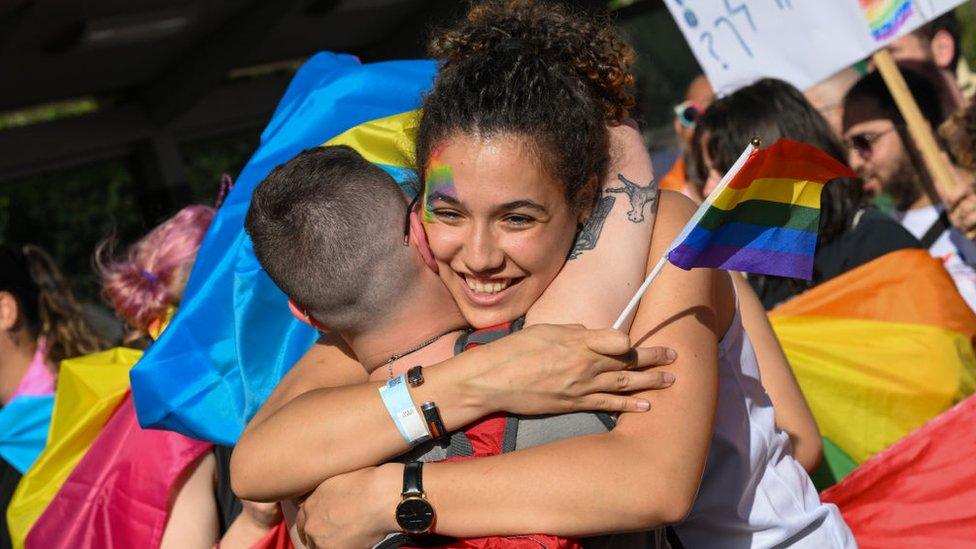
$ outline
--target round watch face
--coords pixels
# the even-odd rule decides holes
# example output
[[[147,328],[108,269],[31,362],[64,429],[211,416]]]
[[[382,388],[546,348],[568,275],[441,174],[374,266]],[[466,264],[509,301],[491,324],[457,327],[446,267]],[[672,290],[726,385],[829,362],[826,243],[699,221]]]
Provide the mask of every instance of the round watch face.
[[[410,497],[401,501],[396,508],[396,519],[398,524],[406,533],[426,533],[432,525],[434,517],[434,512],[433,508],[428,501],[419,497]]]

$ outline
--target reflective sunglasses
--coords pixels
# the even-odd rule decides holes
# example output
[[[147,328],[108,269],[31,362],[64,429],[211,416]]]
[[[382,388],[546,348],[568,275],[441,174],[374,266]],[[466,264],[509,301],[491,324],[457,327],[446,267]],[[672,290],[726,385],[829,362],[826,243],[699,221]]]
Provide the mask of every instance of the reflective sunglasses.
[[[674,113],[679,123],[684,127],[690,129],[694,127],[697,120],[699,118],[703,111],[699,104],[691,100],[687,100],[674,107]]]
[[[868,161],[871,159],[873,152],[873,143],[882,136],[897,129],[893,127],[879,132],[864,132],[852,135],[844,140],[849,149],[854,150],[863,160]]]

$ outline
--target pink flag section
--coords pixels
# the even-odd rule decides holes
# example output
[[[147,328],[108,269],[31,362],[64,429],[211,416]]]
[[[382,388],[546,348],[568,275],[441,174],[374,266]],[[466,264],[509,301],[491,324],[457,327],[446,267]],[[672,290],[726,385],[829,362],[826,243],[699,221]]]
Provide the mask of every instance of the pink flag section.
[[[862,549],[900,547],[950,548],[971,546],[976,536],[976,459],[976,396],[971,396],[855,469],[839,483],[823,492],[822,499],[838,506]]]
[[[131,547],[155,548],[159,546],[168,516],[169,505],[175,483],[194,462],[211,448],[211,444],[199,441],[168,431],[144,430],[138,425],[131,395],[127,394],[110,420],[26,537],[26,548],[47,549],[89,547],[108,549]]]

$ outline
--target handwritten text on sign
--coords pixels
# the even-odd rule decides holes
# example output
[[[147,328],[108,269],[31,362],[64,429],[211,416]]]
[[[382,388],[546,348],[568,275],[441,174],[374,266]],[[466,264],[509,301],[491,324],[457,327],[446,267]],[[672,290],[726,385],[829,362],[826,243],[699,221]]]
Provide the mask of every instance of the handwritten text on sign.
[[[804,89],[870,55],[880,47],[958,5],[965,0],[665,0],[668,7],[698,60],[719,93],[727,93],[763,77],[780,78]]]

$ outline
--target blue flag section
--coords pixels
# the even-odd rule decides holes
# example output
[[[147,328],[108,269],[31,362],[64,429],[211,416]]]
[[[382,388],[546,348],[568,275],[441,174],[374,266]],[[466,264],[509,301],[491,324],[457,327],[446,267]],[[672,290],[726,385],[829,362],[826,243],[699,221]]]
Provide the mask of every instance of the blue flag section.
[[[32,396],[25,396],[16,397],[0,410],[0,456],[22,474],[26,472],[41,453],[46,443],[52,416],[54,395]]]
[[[246,424],[288,370],[316,340],[317,332],[295,320],[288,311],[286,298],[261,269],[242,226],[253,190],[271,170],[305,149],[318,146],[356,125],[419,108],[422,94],[431,87],[437,68],[433,61],[395,61],[362,65],[352,56],[320,52],[303,65],[294,78],[261,137],[261,143],[237,179],[234,188],[219,211],[200,250],[180,307],[173,321],[130,372],[132,391],[140,423],[143,427],[172,430],[188,436],[227,445],[235,444]]]

